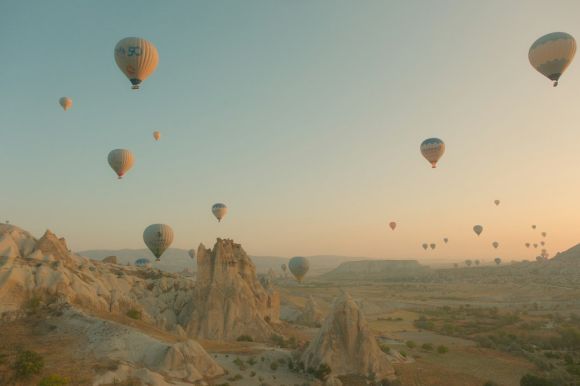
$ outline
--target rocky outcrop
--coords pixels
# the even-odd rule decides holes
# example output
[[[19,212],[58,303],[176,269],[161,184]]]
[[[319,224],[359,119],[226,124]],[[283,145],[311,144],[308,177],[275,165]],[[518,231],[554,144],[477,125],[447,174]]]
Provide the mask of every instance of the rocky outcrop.
[[[344,293],[334,300],[332,311],[325,320],[319,332],[304,352],[301,359],[304,363],[306,368],[318,369],[321,364],[325,364],[331,366],[331,376],[336,376],[354,374],[362,375],[377,380],[394,379],[394,369],[385,353],[379,348],[375,337],[371,332],[363,315],[356,303],[348,294]]]
[[[317,304],[312,296],[309,296],[308,300],[307,300],[303,310],[296,320],[297,323],[312,327],[320,327],[321,322],[323,318],[322,313],[321,313]]]
[[[271,287],[265,288],[257,278],[255,266],[240,244],[236,244],[231,240],[217,239],[213,249],[206,249],[203,245],[199,246],[197,253],[197,278],[192,305],[191,315],[184,315],[183,322],[190,336],[207,339],[222,340],[234,340],[243,335],[248,335],[257,340],[268,340],[274,332],[269,324],[279,321],[279,294]]]
[[[165,378],[193,383],[205,378],[220,375],[223,371],[201,346],[189,337],[178,323],[178,317],[195,302],[192,296],[195,284],[192,279],[146,267],[124,266],[89,260],[69,251],[65,241],[48,231],[38,240],[18,227],[1,224],[0,232],[0,320],[13,320],[26,316],[28,312],[64,310],[64,314],[50,319],[63,336],[81,336],[87,340],[86,345],[78,349],[87,351],[80,354],[119,361],[127,365],[123,374],[157,380],[153,384],[163,384]],[[119,374],[105,374],[103,380],[110,376],[118,378]],[[137,328],[133,319],[140,319]],[[143,331],[156,332],[150,336]],[[124,321],[128,323],[117,323],[110,320]],[[262,289],[264,296],[268,297],[266,290]],[[88,314],[101,316],[96,318]]]
[[[108,256],[101,260],[105,263],[114,264],[118,264],[116,256]]]

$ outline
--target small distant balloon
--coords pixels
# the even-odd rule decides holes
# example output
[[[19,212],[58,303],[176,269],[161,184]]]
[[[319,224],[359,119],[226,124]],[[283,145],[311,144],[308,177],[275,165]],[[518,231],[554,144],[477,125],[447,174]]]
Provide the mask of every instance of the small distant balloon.
[[[537,242],[536,244],[535,242],[533,245],[534,248],[537,248],[538,246]]]
[[[562,32],[554,32],[543,36],[537,39],[530,48],[528,56],[531,65],[539,72],[553,82],[553,86],[556,87],[561,76],[569,66],[575,56],[576,48],[576,44],[575,40],[570,34]]]
[[[499,266],[500,265],[502,260],[500,260],[502,259],[498,257],[494,259],[495,264]]]
[[[545,232],[541,232],[541,236],[544,237],[548,236],[547,235],[547,233]]]
[[[526,248],[529,248],[531,244],[527,242],[525,244]]]
[[[443,141],[437,138],[430,138],[423,141],[420,146],[420,150],[425,159],[431,163],[432,168],[436,168],[437,164],[439,160],[443,155],[445,151],[445,145]]]
[[[134,163],[134,157],[132,152],[126,149],[115,149],[110,152],[108,156],[108,163],[118,176],[120,180],[132,167]]]
[[[395,230],[397,226],[397,223],[393,221],[394,222],[390,222],[389,225],[389,227],[393,230]]]
[[[480,225],[475,225],[473,228],[473,230],[477,235],[478,236],[482,233],[483,229],[484,228]]]
[[[212,212],[219,222],[224,218],[227,213],[228,209],[226,205],[222,203],[217,203],[212,206]]]
[[[447,244],[448,242],[448,238],[443,238],[444,243]]]
[[[154,131],[153,134],[154,139],[158,142],[161,137],[161,133],[158,131]]]
[[[428,249],[429,245],[427,243],[423,243],[422,246],[423,249],[426,250]]]
[[[492,245],[496,250],[499,246],[499,243],[496,241],[495,240],[492,244]]]
[[[435,243],[432,243],[431,242],[430,247],[433,251],[436,247],[436,244]]]
[[[160,258],[173,241],[173,231],[169,225],[161,224],[152,224],[147,227],[144,231],[143,235],[143,239],[146,245],[157,259],[158,262]]]
[[[534,229],[536,229],[536,225],[532,225],[532,227],[531,225],[532,229],[536,230]]]
[[[500,202],[500,200],[496,200],[498,199],[494,200],[494,204],[497,206],[499,206]]]
[[[191,259],[195,259],[196,253],[194,249],[190,249],[188,252],[188,254]]]
[[[300,283],[301,282],[309,269],[309,261],[305,257],[297,256],[292,258],[291,258],[288,264],[288,267],[290,271]]]
[[[543,241],[541,241],[540,244],[541,246],[545,246],[545,242]]]
[[[59,103],[64,110],[65,111],[66,111],[72,107],[73,103],[72,99],[68,97],[62,97],[59,99]]]
[[[135,265],[139,267],[145,267],[151,264],[151,262],[149,259],[145,258],[140,258],[135,261]]]

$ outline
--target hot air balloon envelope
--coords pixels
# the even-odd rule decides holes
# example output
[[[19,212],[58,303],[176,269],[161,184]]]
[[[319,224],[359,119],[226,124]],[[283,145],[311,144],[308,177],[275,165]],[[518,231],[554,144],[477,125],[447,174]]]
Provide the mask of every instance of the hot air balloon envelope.
[[[173,240],[173,232],[170,226],[163,224],[152,224],[145,229],[143,235],[143,239],[146,245],[157,259],[158,261],[165,251],[171,244]]]
[[[432,164],[432,168],[436,168],[437,163],[444,153],[445,151],[445,145],[443,141],[437,138],[430,138],[423,141],[420,146],[420,150],[425,159],[426,159]]]
[[[140,84],[150,76],[156,69],[159,59],[156,47],[150,42],[144,39],[136,37],[129,37],[123,39],[117,43],[114,52],[115,61],[120,69],[127,77],[130,81],[133,89],[138,89]]]
[[[228,209],[226,205],[222,203],[217,203],[212,206],[212,212],[214,215],[218,220],[218,222],[222,222],[221,221],[227,213]]]
[[[134,157],[131,151],[124,149],[115,149],[110,152],[108,156],[108,163],[118,176],[119,180],[130,170],[134,163]]]
[[[530,48],[528,56],[530,63],[536,70],[553,82],[556,87],[561,76],[573,60],[576,50],[576,44],[575,40],[570,34],[562,32],[555,32],[543,36],[536,40]]]
[[[71,99],[67,97],[62,97],[59,99],[59,103],[64,110],[65,111],[72,107],[73,103],[72,99]]]
[[[290,271],[295,277],[299,282],[301,282],[309,269],[309,261],[305,257],[297,256],[292,258],[291,258],[288,264],[288,267]]]

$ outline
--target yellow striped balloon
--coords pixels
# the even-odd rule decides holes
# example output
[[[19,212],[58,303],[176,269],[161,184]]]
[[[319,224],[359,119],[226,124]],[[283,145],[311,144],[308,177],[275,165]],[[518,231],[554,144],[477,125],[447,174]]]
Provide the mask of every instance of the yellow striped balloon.
[[[160,258],[166,250],[172,244],[174,236],[173,231],[170,226],[163,224],[152,224],[147,227],[144,231],[143,235],[143,239],[146,245],[157,259],[158,262]]]
[[[160,137],[161,137],[161,133],[158,131],[154,131],[153,134],[154,139],[157,141],[159,141]]]
[[[529,60],[532,66],[539,72],[554,82],[554,87],[556,87],[561,76],[573,60],[576,50],[576,43],[574,38],[569,34],[562,32],[555,32],[543,36],[536,40],[529,49]]]
[[[134,163],[134,157],[132,152],[126,149],[115,149],[110,152],[108,156],[108,163],[118,176],[119,180],[130,170]]]
[[[115,60],[121,71],[125,74],[132,84],[132,89],[139,89],[139,85],[151,75],[155,70],[159,62],[158,52],[155,46],[150,42],[144,39],[136,37],[127,37],[118,42],[114,51]]]

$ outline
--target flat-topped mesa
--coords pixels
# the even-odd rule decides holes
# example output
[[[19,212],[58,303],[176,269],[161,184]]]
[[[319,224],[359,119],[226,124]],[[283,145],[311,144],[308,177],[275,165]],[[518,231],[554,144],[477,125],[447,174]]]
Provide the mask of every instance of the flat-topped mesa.
[[[348,294],[344,293],[334,300],[333,309],[325,320],[319,332],[302,355],[302,360],[306,368],[318,369],[321,364],[330,365],[332,376],[348,375],[357,374],[377,380],[387,379],[391,380],[395,378],[394,369],[385,353],[379,348],[375,337],[370,330],[363,314],[353,299]]]
[[[279,321],[279,294],[271,288],[265,288],[258,279],[255,266],[240,244],[236,244],[231,240],[218,238],[213,249],[206,249],[203,244],[199,246],[197,253],[197,272],[196,285],[192,305],[192,314],[185,323],[188,332],[191,336],[208,339],[223,340],[234,340],[243,335],[248,335],[257,340],[268,340],[273,333],[270,323]]]

